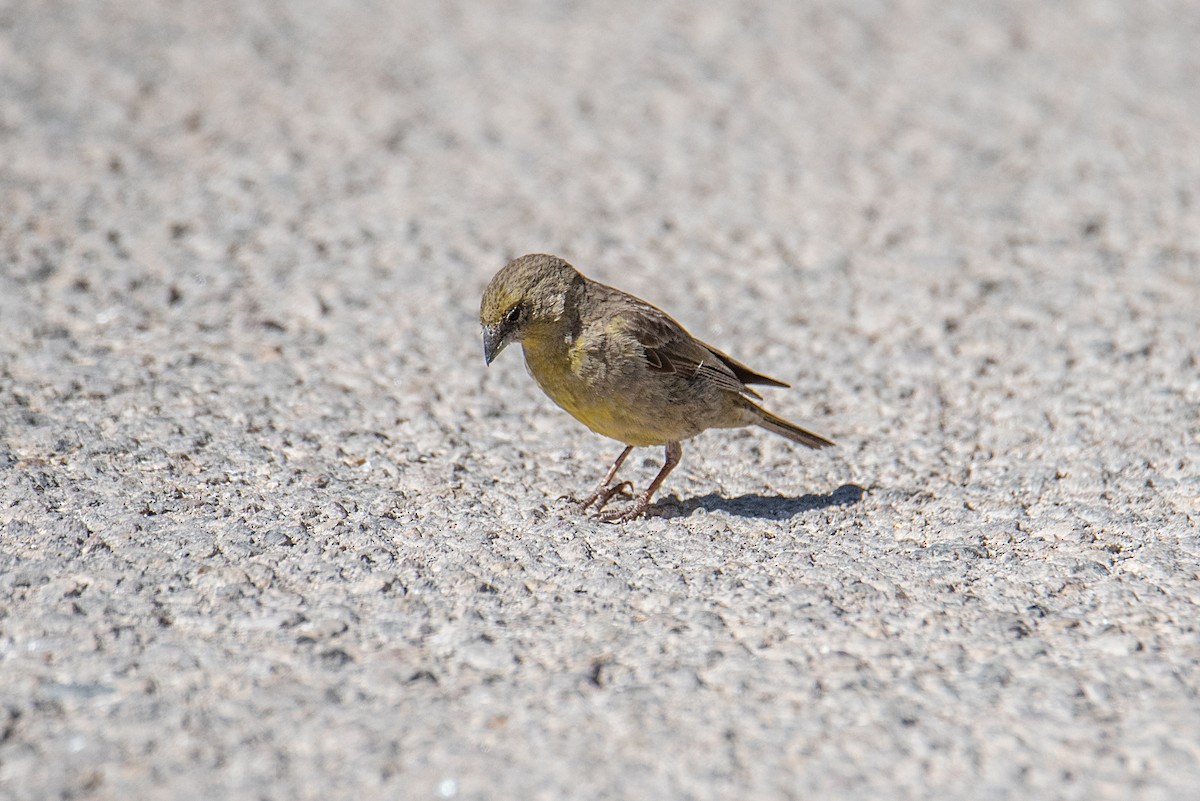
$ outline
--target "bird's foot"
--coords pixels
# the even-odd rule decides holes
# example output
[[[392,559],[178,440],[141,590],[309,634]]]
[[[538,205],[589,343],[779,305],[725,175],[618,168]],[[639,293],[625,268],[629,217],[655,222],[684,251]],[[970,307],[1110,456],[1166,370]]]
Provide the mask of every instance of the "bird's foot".
[[[628,481],[623,481],[610,487],[600,487],[595,491],[578,503],[580,510],[586,510],[594,504],[598,513],[615,495],[624,494],[634,489],[632,483]]]
[[[598,515],[599,519],[605,522],[616,523],[624,523],[638,519],[646,515],[651,500],[647,495],[643,494],[632,503],[621,509]]]

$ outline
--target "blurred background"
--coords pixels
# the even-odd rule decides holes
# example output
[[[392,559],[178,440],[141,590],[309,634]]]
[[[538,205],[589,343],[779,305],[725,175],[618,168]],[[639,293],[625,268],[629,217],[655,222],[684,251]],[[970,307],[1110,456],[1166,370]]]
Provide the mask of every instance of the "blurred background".
[[[18,798],[283,794],[327,798],[385,791],[405,797],[794,797],[914,796],[1159,798],[1197,778],[1196,508],[1200,501],[1200,212],[1200,7],[1193,2],[657,2],[204,2],[0,0],[0,598],[0,794]],[[695,334],[796,388],[769,398],[771,408],[840,442],[837,452],[800,459],[789,445],[741,432],[700,438],[663,492],[666,517],[630,534],[555,517],[553,497],[585,486],[616,451],[549,406],[510,355],[484,371],[476,321],[481,287],[511,256],[546,251],[667,309]],[[730,655],[719,672],[696,667],[714,653]],[[1012,644],[1034,631],[1042,652]]]

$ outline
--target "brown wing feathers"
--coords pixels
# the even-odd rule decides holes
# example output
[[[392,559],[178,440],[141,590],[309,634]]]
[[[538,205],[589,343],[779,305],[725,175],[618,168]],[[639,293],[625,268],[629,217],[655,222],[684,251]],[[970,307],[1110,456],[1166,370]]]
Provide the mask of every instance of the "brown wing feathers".
[[[697,341],[683,342],[675,341],[656,348],[644,346],[647,365],[653,370],[666,373],[677,373],[714,382],[723,389],[740,394],[748,394],[755,397],[761,397],[742,382],[729,366],[714,353],[700,346]]]
[[[791,385],[756,372],[724,353],[704,343],[700,343],[724,363],[743,384],[758,384],[786,388]]]
[[[666,331],[646,332],[642,326],[637,332],[642,343],[647,365],[652,370],[668,373],[678,373],[711,381],[729,391],[761,398],[759,394],[747,386],[751,383],[783,387],[788,385],[754,371],[723,353],[693,338],[680,328],[669,337],[662,336]],[[641,336],[642,333],[659,335]]]
[[[609,302],[624,305],[623,315],[630,333],[642,344],[647,366],[652,370],[668,373],[677,373],[708,380],[729,391],[761,398],[759,394],[746,385],[753,384],[788,387],[788,384],[758,373],[724,353],[694,338],[674,320],[651,305],[601,284],[596,288],[608,295]]]

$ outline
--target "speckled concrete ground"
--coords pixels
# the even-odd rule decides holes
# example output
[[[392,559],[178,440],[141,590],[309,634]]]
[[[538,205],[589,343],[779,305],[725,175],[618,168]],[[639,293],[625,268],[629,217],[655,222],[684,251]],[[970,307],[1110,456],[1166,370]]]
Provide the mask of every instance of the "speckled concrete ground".
[[[626,3],[40,2],[0,2],[0,798],[711,798],[1200,799],[1200,146],[1200,9],[1194,2],[834,3]],[[512,351],[484,370],[475,320],[480,289],[509,256],[546,250],[666,308],[698,335],[795,387],[769,394],[770,407],[839,441],[841,448],[812,454],[762,432],[711,432],[689,443],[650,520],[613,527],[576,516],[558,497],[587,488],[621,447],[592,435],[540,396]],[[646,449],[626,469],[642,485],[662,454]]]

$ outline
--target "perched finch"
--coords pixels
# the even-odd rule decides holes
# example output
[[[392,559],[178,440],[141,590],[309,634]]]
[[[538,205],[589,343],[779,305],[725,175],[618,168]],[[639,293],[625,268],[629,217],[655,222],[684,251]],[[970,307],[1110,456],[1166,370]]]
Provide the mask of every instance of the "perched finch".
[[[483,294],[480,313],[485,361],[489,364],[511,342],[521,342],[530,375],[550,398],[593,431],[627,444],[593,492],[580,502],[583,509],[595,505],[603,520],[627,522],[645,514],[655,492],[682,457],[682,441],[709,429],[756,425],[813,449],[835,444],[775,415],[750,400],[761,397],[747,385],[789,386],[756,372],[718,350],[694,338],[681,325],[655,306],[614,288],[588,279],[565,261],[552,255],[530,254],[511,261],[494,276]],[[628,483],[611,483],[632,447],[665,445],[665,464],[649,486],[623,510],[605,513],[601,510]]]

